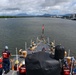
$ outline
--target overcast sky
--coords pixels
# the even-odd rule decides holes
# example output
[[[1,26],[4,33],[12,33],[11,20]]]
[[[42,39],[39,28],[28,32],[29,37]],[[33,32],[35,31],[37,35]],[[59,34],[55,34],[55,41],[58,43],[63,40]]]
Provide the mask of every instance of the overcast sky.
[[[76,0],[0,0],[0,15],[3,15],[8,14],[6,15],[10,14],[8,15],[12,14],[10,15],[22,13],[33,14],[31,15],[35,14],[35,15],[48,13],[49,14],[62,14],[71,13],[75,13],[76,11]]]

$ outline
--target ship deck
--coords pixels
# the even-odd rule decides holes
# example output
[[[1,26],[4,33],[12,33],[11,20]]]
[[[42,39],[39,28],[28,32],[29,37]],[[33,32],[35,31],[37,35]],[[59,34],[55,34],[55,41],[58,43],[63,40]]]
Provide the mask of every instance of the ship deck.
[[[43,46],[44,47],[46,52],[49,52],[50,50],[50,48],[48,44],[45,44],[42,40],[39,44],[38,42],[37,48],[34,48],[36,49],[32,51],[28,50],[27,51],[28,54],[31,54],[37,52],[42,51]]]
[[[40,42],[39,44],[38,42],[37,48],[36,46],[35,50],[32,51],[28,50],[27,51],[28,55],[29,54],[37,52],[42,51],[43,46],[44,47],[46,51],[46,52],[50,51],[50,49],[47,43],[46,45],[44,42]],[[19,75],[17,71],[11,70],[10,71],[10,72],[6,74],[3,73],[2,75]],[[18,57],[20,58],[18,58],[20,62],[25,59]],[[15,58],[14,57],[14,59],[15,59]]]
[[[2,75],[18,75],[17,71],[9,70],[11,71],[6,74],[3,73]]]

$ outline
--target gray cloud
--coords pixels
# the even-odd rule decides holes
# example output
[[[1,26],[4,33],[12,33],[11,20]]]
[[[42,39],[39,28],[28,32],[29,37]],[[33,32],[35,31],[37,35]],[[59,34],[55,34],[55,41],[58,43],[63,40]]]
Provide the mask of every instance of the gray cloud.
[[[6,8],[5,10],[9,11],[16,10],[20,10],[20,8]]]
[[[52,6],[63,3],[68,2],[70,1],[68,0],[45,0],[43,4],[41,5],[44,7],[48,6]]]
[[[48,14],[55,13],[59,14],[70,13],[75,13],[76,11],[76,7],[75,3],[76,5],[76,0],[0,0],[0,14],[13,14],[22,13],[35,14],[39,14],[50,13]]]

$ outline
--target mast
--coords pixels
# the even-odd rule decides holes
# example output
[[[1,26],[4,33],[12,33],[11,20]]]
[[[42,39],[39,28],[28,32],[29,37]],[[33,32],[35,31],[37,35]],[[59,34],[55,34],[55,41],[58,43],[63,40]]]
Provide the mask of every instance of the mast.
[[[43,40],[44,36],[44,23],[42,26],[42,33],[41,37]]]
[[[25,50],[27,50],[27,43],[25,41]]]
[[[42,26],[42,34],[44,34],[44,23]]]
[[[39,40],[37,36],[36,43],[38,46],[38,42]]]
[[[68,51],[68,56],[70,56],[70,48]]]
[[[18,59],[17,47],[16,49],[16,62],[19,62]],[[18,70],[18,63],[17,64],[17,72]]]
[[[48,46],[49,44],[49,38],[48,36],[47,40]]]
[[[31,46],[32,44],[32,38],[31,40]]]

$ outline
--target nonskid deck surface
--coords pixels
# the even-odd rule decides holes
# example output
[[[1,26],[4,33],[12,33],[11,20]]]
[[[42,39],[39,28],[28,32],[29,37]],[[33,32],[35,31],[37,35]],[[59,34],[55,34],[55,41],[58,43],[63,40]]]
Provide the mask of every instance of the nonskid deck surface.
[[[27,51],[28,54],[33,54],[31,53],[42,51],[43,46],[44,47],[46,51],[47,52],[48,52],[50,48],[49,48],[48,44],[46,44],[42,42],[40,42],[35,50],[32,51],[28,50]]]
[[[9,70],[11,71],[6,74],[3,73],[2,75],[18,75],[17,71]]]
[[[42,51],[43,46],[47,52],[48,50],[49,52],[49,48],[48,44],[40,43],[36,49],[36,51]]]

